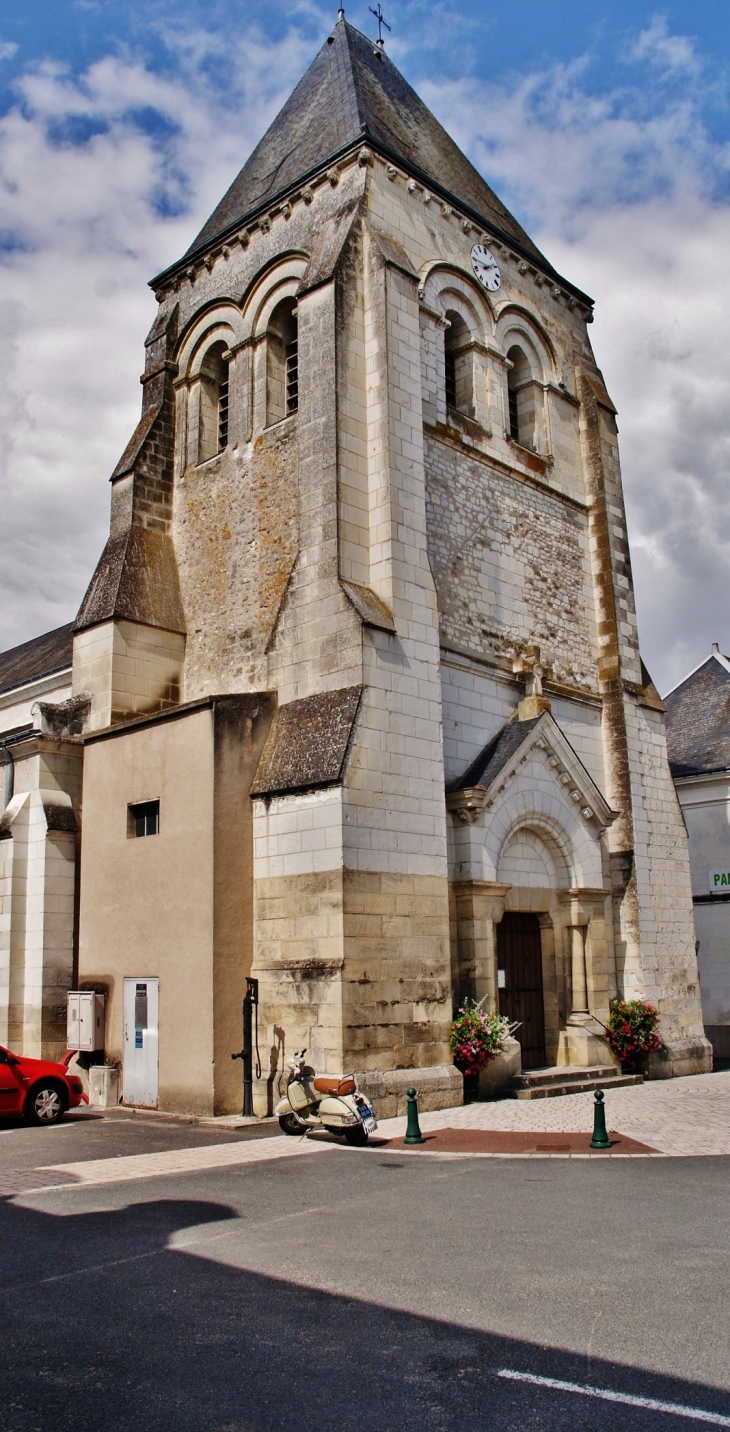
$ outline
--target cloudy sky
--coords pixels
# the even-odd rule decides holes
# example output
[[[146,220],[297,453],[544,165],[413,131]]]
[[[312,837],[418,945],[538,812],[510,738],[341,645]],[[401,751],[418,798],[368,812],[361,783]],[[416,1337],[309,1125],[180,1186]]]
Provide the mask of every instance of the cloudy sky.
[[[704,657],[714,639],[730,651],[730,139],[729,26],[726,0],[658,8],[642,0],[458,0],[389,0],[390,55],[559,270],[597,299],[593,344],[617,408],[643,651],[648,667],[663,692]],[[0,650],[72,618],[107,534],[110,473],[139,416],[143,341],[156,308],[146,281],[184,251],[334,24],[337,5],[305,0],[0,0]],[[347,5],[348,20],[374,35],[367,3]]]

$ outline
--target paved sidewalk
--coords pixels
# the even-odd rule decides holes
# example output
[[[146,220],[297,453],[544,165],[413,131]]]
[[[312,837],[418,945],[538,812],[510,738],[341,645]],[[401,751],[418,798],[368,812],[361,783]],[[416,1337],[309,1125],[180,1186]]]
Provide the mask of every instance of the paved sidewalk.
[[[730,1070],[717,1073],[664,1081],[651,1081],[641,1085],[612,1090],[607,1086],[605,1103],[608,1128],[632,1138],[669,1156],[730,1155]],[[592,1092],[531,1101],[509,1100],[473,1104],[457,1109],[423,1113],[420,1120],[423,1131],[445,1127],[502,1130],[574,1132],[591,1131],[594,1101]],[[377,1133],[387,1139],[405,1134],[406,1118],[381,1121]]]
[[[607,1127],[667,1156],[730,1155],[730,1070],[716,1074],[669,1081],[655,1081],[643,1085],[606,1091]],[[69,1163],[0,1174],[0,1197],[35,1191],[123,1182],[170,1174],[183,1174],[332,1151],[340,1142],[320,1137],[299,1139],[276,1137]],[[448,1128],[461,1129],[577,1133],[592,1130],[594,1096],[589,1093],[530,1101],[508,1100],[476,1104],[422,1114],[420,1120],[423,1131]],[[478,1158],[533,1158],[648,1157],[640,1154],[525,1153],[431,1152],[425,1155],[431,1159]],[[406,1118],[383,1120],[377,1130],[377,1139],[399,1138],[405,1134]],[[409,1156],[424,1156],[418,1148],[402,1151]]]

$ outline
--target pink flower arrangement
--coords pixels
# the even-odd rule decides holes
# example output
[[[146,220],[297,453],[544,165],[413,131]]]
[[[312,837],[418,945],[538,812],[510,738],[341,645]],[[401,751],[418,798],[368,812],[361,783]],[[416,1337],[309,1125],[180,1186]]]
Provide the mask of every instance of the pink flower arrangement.
[[[465,1076],[475,1075],[502,1051],[503,1042],[517,1026],[511,1024],[505,1016],[485,1012],[482,1008],[483,1000],[478,1003],[468,997],[460,1007],[451,1027],[449,1047],[456,1065]]]

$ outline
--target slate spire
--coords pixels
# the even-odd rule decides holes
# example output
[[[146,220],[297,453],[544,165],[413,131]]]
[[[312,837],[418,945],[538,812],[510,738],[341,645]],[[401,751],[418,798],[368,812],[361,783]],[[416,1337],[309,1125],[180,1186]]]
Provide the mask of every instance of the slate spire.
[[[437,192],[471,212],[488,227],[515,243],[525,254],[538,259],[543,269],[553,272],[544,257],[380,47],[348,23],[343,16],[184,257],[203,252],[262,208],[270,205],[354,147],[366,143]]]

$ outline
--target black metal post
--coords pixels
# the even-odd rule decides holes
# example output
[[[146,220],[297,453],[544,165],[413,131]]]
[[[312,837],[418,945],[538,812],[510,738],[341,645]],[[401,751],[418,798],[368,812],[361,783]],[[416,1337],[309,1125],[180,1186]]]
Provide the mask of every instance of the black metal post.
[[[242,1006],[243,1044],[242,1050],[231,1055],[232,1059],[243,1059],[243,1103],[242,1116],[247,1119],[254,1116],[252,1092],[253,1080],[253,1051],[254,1045],[252,1025],[252,1011],[254,1006],[258,1007],[258,979],[246,977],[246,993]],[[257,1029],[256,1047],[257,1059],[257,1078],[260,1077],[260,1062],[258,1058],[258,1027]]]
[[[253,1006],[258,1004],[258,980],[248,977],[246,993],[243,1004],[243,1117],[254,1117],[252,1092],[253,1084],[253,1023],[252,1018]]]

